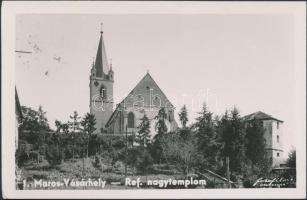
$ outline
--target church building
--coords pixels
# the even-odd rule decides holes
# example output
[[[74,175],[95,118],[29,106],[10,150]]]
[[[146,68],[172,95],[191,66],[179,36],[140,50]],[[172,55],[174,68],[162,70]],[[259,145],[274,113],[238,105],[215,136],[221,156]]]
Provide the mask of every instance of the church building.
[[[136,133],[142,118],[146,115],[150,121],[151,138],[156,134],[155,127],[156,117],[160,109],[164,107],[166,114],[166,118],[165,123],[169,132],[176,130],[178,126],[174,118],[174,110],[175,108],[148,72],[122,101],[116,105],[114,110],[113,94],[114,72],[112,68],[112,64],[108,64],[107,56],[103,38],[103,33],[101,30],[97,54],[95,60],[92,66],[90,77],[90,113],[94,115],[96,119],[96,133],[102,133],[110,135],[121,135],[127,133],[129,134]]]

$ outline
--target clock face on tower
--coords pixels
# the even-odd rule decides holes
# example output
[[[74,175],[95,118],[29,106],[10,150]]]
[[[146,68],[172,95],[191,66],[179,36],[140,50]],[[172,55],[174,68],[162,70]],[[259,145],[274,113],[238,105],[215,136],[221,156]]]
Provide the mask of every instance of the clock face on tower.
[[[94,84],[96,87],[100,84],[96,81],[95,80]]]

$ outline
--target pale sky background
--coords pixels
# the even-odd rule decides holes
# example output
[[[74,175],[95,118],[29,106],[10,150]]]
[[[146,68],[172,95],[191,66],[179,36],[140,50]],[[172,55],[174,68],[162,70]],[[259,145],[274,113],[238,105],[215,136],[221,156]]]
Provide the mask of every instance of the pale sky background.
[[[167,15],[163,14],[151,15],[58,15],[17,15],[16,24],[16,50],[32,51],[32,54],[22,54],[16,53],[16,84],[21,104],[37,109],[40,104],[47,113],[47,117],[52,128],[55,120],[67,121],[75,109],[81,116],[89,111],[89,78],[91,66],[98,47],[100,32],[100,23],[103,22],[104,38],[108,59],[112,59],[115,80],[114,87],[115,104],[121,101],[133,88],[149,70],[153,78],[175,106],[177,113],[185,103],[189,112],[190,124],[197,117],[203,102],[207,101],[211,111],[218,114],[237,106],[242,116],[257,111],[262,111],[284,121],[284,136],[283,140],[285,153],[295,146],[294,117],[295,113],[294,102],[294,83],[293,18],[289,15],[216,15],[212,14],[192,15]],[[60,62],[53,58],[61,57]]]

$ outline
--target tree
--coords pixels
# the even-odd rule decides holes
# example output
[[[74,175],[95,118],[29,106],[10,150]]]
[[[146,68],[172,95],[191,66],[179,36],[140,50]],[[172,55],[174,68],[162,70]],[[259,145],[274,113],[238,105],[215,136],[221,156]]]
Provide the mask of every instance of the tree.
[[[62,139],[58,133],[53,133],[49,141],[48,142],[48,147],[46,151],[46,158],[50,165],[53,166],[60,164],[64,158],[64,152],[62,146]]]
[[[183,128],[186,128],[186,125],[188,121],[188,114],[185,104],[181,109],[181,110],[179,114],[179,118]]]
[[[246,148],[246,157],[250,159],[253,165],[260,163],[264,158],[265,156],[265,144],[264,133],[265,131],[262,125],[261,121],[253,120],[255,121],[247,122],[246,133],[245,139],[246,137],[246,144],[245,142]]]
[[[71,137],[73,145],[72,144],[72,148],[73,160],[75,157],[75,140],[79,138],[76,138],[76,130],[79,130],[80,122],[81,121],[79,121],[81,117],[78,115],[77,111],[74,111],[73,115],[69,117],[71,118],[69,119],[73,120],[68,122],[69,127],[72,131]]]
[[[40,104],[38,111],[38,122],[40,125],[42,129],[46,130],[50,130],[49,126],[48,121],[45,115],[46,115],[46,112],[44,111],[43,110],[41,105]]]
[[[90,140],[92,133],[96,130],[95,126],[96,122],[95,116],[93,114],[87,113],[83,119],[82,118],[81,125],[82,127],[84,132],[87,134],[87,149],[86,147],[87,152],[86,154],[88,158],[88,152]]]
[[[158,112],[157,116],[154,118],[157,120],[155,125],[155,129],[157,133],[154,137],[153,143],[151,147],[151,154],[155,161],[161,163],[162,161],[162,150],[161,143],[163,135],[168,132],[167,127],[165,121],[167,117],[164,106]]]
[[[24,130],[35,131],[46,130],[50,130],[47,118],[45,116],[46,112],[43,111],[41,106],[39,106],[39,110],[37,111],[32,109],[32,108],[24,106],[22,106],[21,109],[23,114],[23,118],[21,119],[21,123],[19,127],[19,130],[24,131]]]
[[[286,162],[289,167],[297,168],[296,167],[296,150],[291,150],[289,154]]]
[[[61,125],[62,131],[66,134],[70,133],[69,132],[69,124],[68,123],[64,123]]]
[[[70,129],[74,132],[76,132],[76,130],[79,130],[80,123],[80,119],[81,117],[79,116],[77,111],[74,111],[73,115],[69,117],[71,118],[69,119],[73,120],[68,122],[68,123],[70,127]]]
[[[25,141],[30,144],[33,145],[33,150],[36,150],[40,148],[44,143],[46,133],[50,130],[47,118],[45,117],[46,111],[45,113],[40,105],[38,111],[35,110],[29,107],[23,106],[21,108],[23,114],[23,118],[21,120],[19,128],[19,140],[21,141]]]
[[[160,135],[166,133],[167,133],[167,127],[165,123],[165,121],[167,117],[167,115],[164,107],[163,107],[158,111],[158,115],[154,118],[157,120],[155,128],[158,134]]]
[[[220,138],[223,145],[222,151],[224,158],[229,157],[229,163],[230,171],[233,172],[241,172],[242,170],[243,165],[245,161],[244,140],[245,137],[244,126],[243,122],[240,117],[239,111],[235,108],[234,108],[229,115],[227,111],[225,113],[223,117],[222,115],[221,123],[219,124]]]
[[[56,132],[60,132],[62,128],[62,124],[59,120],[55,120]]]
[[[177,169],[181,171],[187,176],[196,160],[195,159],[197,155],[197,141],[196,143],[197,138],[193,135],[189,134],[187,138],[185,138],[181,137],[178,133],[169,133],[171,134],[163,135],[161,142],[162,150],[164,154],[169,163],[175,165]]]
[[[148,146],[148,144],[150,141],[150,122],[145,113],[143,117],[141,120],[141,122],[139,126],[138,127],[139,130],[137,135],[136,136],[136,141],[140,146],[144,147]]]
[[[202,111],[198,113],[200,115],[196,118],[196,122],[193,126],[194,129],[197,134],[198,142],[198,150],[202,158],[202,160],[200,163],[200,168],[204,168],[212,170],[216,170],[218,160],[220,145],[218,142],[218,140],[215,123],[212,116],[213,114],[208,109],[206,105],[206,103],[205,102],[202,108]]]

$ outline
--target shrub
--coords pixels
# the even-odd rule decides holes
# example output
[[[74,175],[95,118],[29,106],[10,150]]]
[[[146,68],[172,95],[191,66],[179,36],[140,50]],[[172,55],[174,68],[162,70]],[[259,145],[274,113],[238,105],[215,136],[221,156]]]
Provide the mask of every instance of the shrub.
[[[63,153],[58,146],[54,145],[49,145],[48,149],[46,153],[46,158],[48,162],[51,166],[55,166],[56,165],[61,164],[62,161],[64,157]]]

